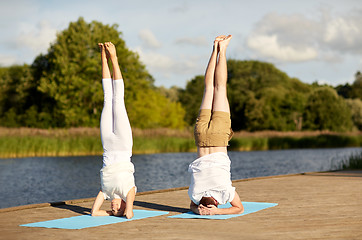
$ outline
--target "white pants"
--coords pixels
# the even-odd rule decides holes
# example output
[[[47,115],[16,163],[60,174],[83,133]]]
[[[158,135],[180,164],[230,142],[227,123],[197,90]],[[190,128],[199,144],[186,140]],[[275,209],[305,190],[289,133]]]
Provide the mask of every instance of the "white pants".
[[[102,111],[100,124],[101,138],[104,152],[103,155],[103,166],[111,165],[116,162],[125,160],[130,161],[132,154],[133,139],[132,138],[132,131],[125,106],[124,97],[124,86],[123,79],[114,80],[110,79],[102,79],[102,82],[104,94],[104,106]]]

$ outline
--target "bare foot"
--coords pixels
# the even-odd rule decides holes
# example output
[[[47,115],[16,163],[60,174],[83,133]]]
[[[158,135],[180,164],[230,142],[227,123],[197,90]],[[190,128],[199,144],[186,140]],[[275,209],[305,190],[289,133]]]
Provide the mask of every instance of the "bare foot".
[[[214,51],[216,50],[220,50],[218,48],[219,41],[223,40],[226,36],[225,35],[222,35],[218,36],[215,38],[213,47]]]
[[[107,52],[103,43],[98,43],[98,47],[99,47],[101,53],[101,57],[103,58],[107,58],[105,59],[109,58],[109,56]]]
[[[216,41],[220,41],[225,39],[227,36],[223,35],[219,35],[221,36],[217,36],[215,39]]]
[[[107,42],[103,45],[105,45],[106,52],[108,52],[108,53],[111,58],[116,57],[116,49],[114,44],[110,42]]]
[[[223,39],[219,41],[219,44],[220,50],[225,49],[226,49],[232,37],[232,35],[229,35],[223,38]]]

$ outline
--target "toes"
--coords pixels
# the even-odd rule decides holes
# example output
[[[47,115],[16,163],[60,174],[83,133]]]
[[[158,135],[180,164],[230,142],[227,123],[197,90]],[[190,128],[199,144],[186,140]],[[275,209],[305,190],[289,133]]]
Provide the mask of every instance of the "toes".
[[[104,46],[103,43],[98,43],[99,50],[102,51],[104,50]]]

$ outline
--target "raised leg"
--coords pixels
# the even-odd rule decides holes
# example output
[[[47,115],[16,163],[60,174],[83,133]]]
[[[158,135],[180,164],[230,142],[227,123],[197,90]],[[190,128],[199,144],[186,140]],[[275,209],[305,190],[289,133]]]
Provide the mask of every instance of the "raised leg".
[[[218,53],[218,44],[219,40],[223,38],[225,36],[218,36],[214,41],[213,50],[209,60],[207,68],[205,73],[205,77],[204,81],[205,81],[203,98],[201,104],[200,109],[212,109],[213,100],[214,94],[214,83],[215,71]]]
[[[228,103],[227,94],[227,90],[226,86],[227,82],[227,69],[226,50],[232,36],[230,35],[229,35],[219,42],[218,47],[219,45],[219,58],[217,62],[215,72],[214,93],[213,100],[212,111],[217,111],[230,112],[229,101]]]
[[[117,141],[117,145],[115,150],[120,151],[127,151],[132,152],[133,141],[132,136],[132,132],[130,124],[125,106],[124,97],[124,84],[121,72],[119,67],[118,60],[115,47],[112,43],[108,42],[104,44],[108,53],[109,53],[113,68],[113,80],[114,78],[113,85],[113,132],[116,136],[118,140]]]
[[[108,64],[109,55],[105,48],[105,45],[102,43],[98,43],[99,48],[101,52],[101,56],[102,70],[102,78],[105,79],[110,79],[111,77],[111,76]]]
[[[104,45],[107,53],[111,61],[113,69],[113,79],[115,80],[122,79],[122,76],[118,62],[117,54],[116,53],[116,49],[113,43],[109,42],[106,42]]]
[[[102,143],[105,153],[107,150],[107,140],[113,133],[113,124],[112,97],[113,99],[112,81],[108,64],[108,55],[103,44],[99,43],[98,45],[100,49],[101,53],[102,75],[102,83],[104,95],[104,103],[100,123],[101,135]]]

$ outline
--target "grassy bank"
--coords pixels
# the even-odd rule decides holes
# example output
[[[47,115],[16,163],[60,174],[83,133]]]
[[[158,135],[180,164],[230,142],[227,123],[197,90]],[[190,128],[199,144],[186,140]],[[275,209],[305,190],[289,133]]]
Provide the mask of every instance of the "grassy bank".
[[[99,129],[95,128],[52,129],[50,130],[22,128],[16,129],[0,128],[0,158],[24,157],[45,156],[70,156],[93,155],[101,155],[103,151],[100,136]],[[133,129],[133,154],[155,153],[170,152],[181,152],[196,151],[190,131],[180,131],[169,129],[142,130]]]
[[[343,170],[349,170],[362,169],[362,150],[360,153],[354,154],[350,156],[346,159],[345,159],[343,164],[342,167]]]
[[[89,155],[102,155],[102,150],[99,129],[95,128],[52,129],[51,130],[24,128],[0,128],[0,158],[44,156],[66,156]],[[237,132],[231,141],[229,149],[239,151],[284,149],[301,148],[354,147],[358,147],[362,146],[362,137],[361,133],[351,133],[345,134],[326,132],[278,132],[266,131],[253,133],[245,132]],[[169,129],[151,129],[145,130],[133,129],[134,146],[133,149],[134,154],[173,152],[185,152],[196,151],[193,138],[192,129],[182,131]]]
[[[333,148],[354,147],[358,147],[362,146],[362,135],[345,135],[323,134],[320,135],[312,136],[288,136],[248,137],[236,137],[231,140],[229,149],[232,150],[244,151],[257,150],[273,150],[290,149],[313,148]]]

